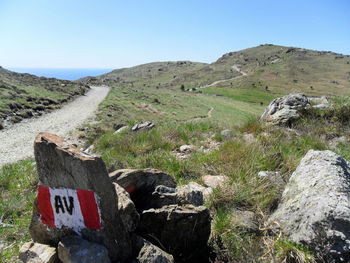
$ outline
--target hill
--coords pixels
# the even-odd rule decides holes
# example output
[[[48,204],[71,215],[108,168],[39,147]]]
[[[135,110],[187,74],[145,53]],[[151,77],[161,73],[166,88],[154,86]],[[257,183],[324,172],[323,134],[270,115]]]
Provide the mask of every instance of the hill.
[[[84,94],[88,89],[88,87],[82,84],[69,81],[51,78],[39,77],[29,74],[25,74],[13,72],[0,67],[0,127],[8,125],[12,123],[18,122],[25,118],[29,118],[36,115],[41,115],[43,112],[61,107],[63,102],[64,103],[78,96]]]
[[[80,80],[85,83],[109,85],[113,88],[107,99],[101,106],[101,118],[109,125],[115,125],[132,120],[138,121],[146,118],[154,120],[172,120],[179,121],[191,119],[206,115],[209,110],[213,107],[212,116],[214,121],[225,123],[234,121],[238,124],[250,117],[258,116],[272,99],[292,92],[302,92],[309,96],[327,96],[332,97],[350,93],[350,56],[329,52],[308,50],[300,48],[286,47],[267,44],[235,52],[227,53],[211,64],[186,61],[150,63],[129,68],[118,69],[98,77],[88,77]]]
[[[214,178],[223,176],[227,181],[223,186],[215,189],[205,205],[209,208],[212,218],[210,247],[210,262],[291,262],[306,263],[325,262],[313,247],[294,242],[281,231],[276,231],[267,223],[283,200],[283,193],[300,161],[311,149],[321,151],[330,150],[350,161],[350,105],[349,56],[332,53],[269,45],[264,45],[236,52],[227,53],[211,64],[186,61],[172,62],[156,62],[118,70],[96,77],[86,77],[80,81],[85,84],[108,85],[113,88],[100,106],[97,121],[80,129],[79,136],[86,139],[85,151],[100,154],[110,173],[118,169],[135,169],[152,168],[159,169],[172,176],[180,186],[193,181],[208,186],[205,177]],[[32,205],[36,194],[37,172],[32,160],[24,160],[17,163],[3,166],[0,171],[0,211],[3,228],[1,240],[5,248],[0,260],[14,261],[23,242],[31,240],[27,229],[31,219]],[[272,99],[292,92],[303,92],[310,97],[327,95],[330,99],[325,108],[306,108],[300,111],[300,118],[287,126],[271,126],[259,121],[259,117]],[[135,132],[130,128],[140,121],[152,121],[151,128]],[[124,126],[129,126],[120,131],[115,131]]]

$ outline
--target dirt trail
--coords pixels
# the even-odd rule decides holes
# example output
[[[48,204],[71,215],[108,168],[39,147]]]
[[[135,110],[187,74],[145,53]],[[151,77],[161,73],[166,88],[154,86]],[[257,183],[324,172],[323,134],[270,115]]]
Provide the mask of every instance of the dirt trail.
[[[33,141],[38,133],[44,131],[51,132],[63,136],[67,135],[67,133],[81,125],[90,118],[94,117],[94,114],[98,106],[106,96],[111,88],[104,86],[101,87],[91,87],[91,90],[84,96],[82,96],[64,106],[60,109],[50,113],[45,114],[40,117],[26,120],[0,131],[0,167],[5,164],[13,162],[30,157],[33,157]]]
[[[232,78],[219,80],[215,81],[210,84],[200,87],[198,88],[201,89],[211,87],[223,82],[229,81],[240,78],[247,75],[247,73],[242,71],[238,68],[238,65],[233,65],[231,68],[239,72],[242,75],[237,76]]]

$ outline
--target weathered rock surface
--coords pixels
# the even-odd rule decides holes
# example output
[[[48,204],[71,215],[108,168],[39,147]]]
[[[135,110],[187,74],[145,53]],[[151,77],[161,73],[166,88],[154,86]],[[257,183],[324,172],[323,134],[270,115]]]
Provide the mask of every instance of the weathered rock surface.
[[[228,176],[222,175],[215,175],[217,176],[211,175],[206,175],[201,177],[202,180],[207,187],[210,187],[214,189],[217,188],[222,188],[229,183],[229,179]]]
[[[330,151],[318,151],[310,150],[301,161],[295,172],[292,175],[283,193],[282,199],[278,208],[268,221],[272,222],[277,221],[283,231],[292,241],[303,244],[316,251],[316,254],[322,256],[326,262],[350,262],[350,163],[338,155]]]
[[[124,188],[120,186],[116,183],[113,183],[115,187],[118,198],[118,211],[120,215],[122,221],[125,227],[128,232],[132,232],[137,228],[139,221],[140,217],[133,202],[132,201],[128,192],[126,192]]]
[[[173,188],[162,186],[157,186],[155,190],[152,194],[152,196],[149,200],[149,208],[160,208],[164,206],[171,205],[183,205],[190,204],[196,206],[200,206],[204,204],[204,198],[203,189],[190,184],[187,185],[181,186],[177,188]]]
[[[290,94],[283,97],[274,99],[265,110],[260,119],[265,122],[269,124],[276,125],[289,125],[293,121],[300,117],[299,111],[306,108],[306,107],[310,106],[310,102],[307,97],[303,94]]]
[[[210,233],[210,222],[211,220],[209,210],[205,207],[201,206],[197,207],[191,205],[183,206],[170,205],[157,209],[150,209],[142,212],[141,217],[140,224],[137,231],[140,235],[152,242],[152,243],[161,247],[167,252],[174,256],[175,260],[179,262],[183,261],[188,262],[192,262],[196,259],[207,256],[205,254],[207,247],[207,243]]]
[[[113,172],[109,174],[111,180],[124,188],[128,192],[138,211],[144,209],[149,208],[148,201],[151,197],[157,186],[161,185],[172,188],[176,188],[176,183],[173,177],[159,170],[151,169],[138,170],[128,169],[121,169]]]
[[[137,255],[135,260],[131,263],[173,263],[174,261],[173,256],[167,253],[143,238],[136,235],[134,235],[133,238],[133,242],[134,254]]]
[[[27,263],[56,263],[58,258],[57,256],[57,252],[56,248],[47,245],[31,242],[25,242],[20,249],[19,254],[19,258],[22,262]]]
[[[56,245],[63,237],[78,233],[86,240],[102,244],[108,249],[111,260],[122,260],[128,258],[131,253],[131,243],[127,232],[118,213],[116,191],[110,180],[104,163],[101,158],[86,154],[54,134],[40,133],[35,140],[35,156],[39,178],[39,194],[41,189],[47,190],[48,198],[36,198],[30,230],[33,240],[40,243]],[[92,199],[86,199],[85,195]]]
[[[108,250],[103,246],[99,244],[87,241],[77,236],[67,236],[60,241],[58,245],[58,256],[62,263],[80,263],[82,262],[87,263],[109,263],[111,262],[108,256]]]
[[[142,130],[149,130],[155,127],[155,124],[151,122],[147,121],[145,122],[139,123],[134,125],[131,130],[134,132]]]

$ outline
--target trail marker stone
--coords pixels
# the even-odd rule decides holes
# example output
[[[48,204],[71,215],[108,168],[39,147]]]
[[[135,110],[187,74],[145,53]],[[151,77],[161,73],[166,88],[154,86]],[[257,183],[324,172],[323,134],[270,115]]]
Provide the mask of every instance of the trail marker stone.
[[[34,206],[32,221],[30,227],[30,232],[34,241],[45,244],[56,245],[65,237],[71,235],[78,235],[89,241],[104,245],[108,250],[109,256],[112,261],[123,260],[131,257],[131,249],[130,238],[122,222],[118,211],[117,202],[118,198],[114,187],[109,177],[104,163],[101,158],[88,154],[69,144],[56,135],[47,133],[40,133],[35,140],[34,150],[39,179],[38,194]]]

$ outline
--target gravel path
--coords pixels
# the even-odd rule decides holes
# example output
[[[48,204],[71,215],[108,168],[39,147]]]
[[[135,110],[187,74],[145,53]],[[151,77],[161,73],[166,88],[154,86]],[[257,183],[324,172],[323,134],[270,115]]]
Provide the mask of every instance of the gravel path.
[[[199,87],[199,89],[201,89],[211,87],[223,82],[231,81],[242,77],[247,75],[247,73],[240,70],[238,66],[239,65],[233,65],[231,68],[239,72],[241,75],[231,78],[227,79],[223,79],[215,81],[213,83],[203,86]]]
[[[109,87],[102,86],[104,87],[91,87],[91,90],[84,96],[82,96],[64,106],[60,109],[50,113],[45,114],[37,118],[25,120],[6,129],[0,131],[0,166],[33,156],[33,143],[36,136],[39,132],[45,131],[54,133],[64,137],[68,132],[76,128],[94,116],[94,114],[100,102],[105,98],[109,91]]]

